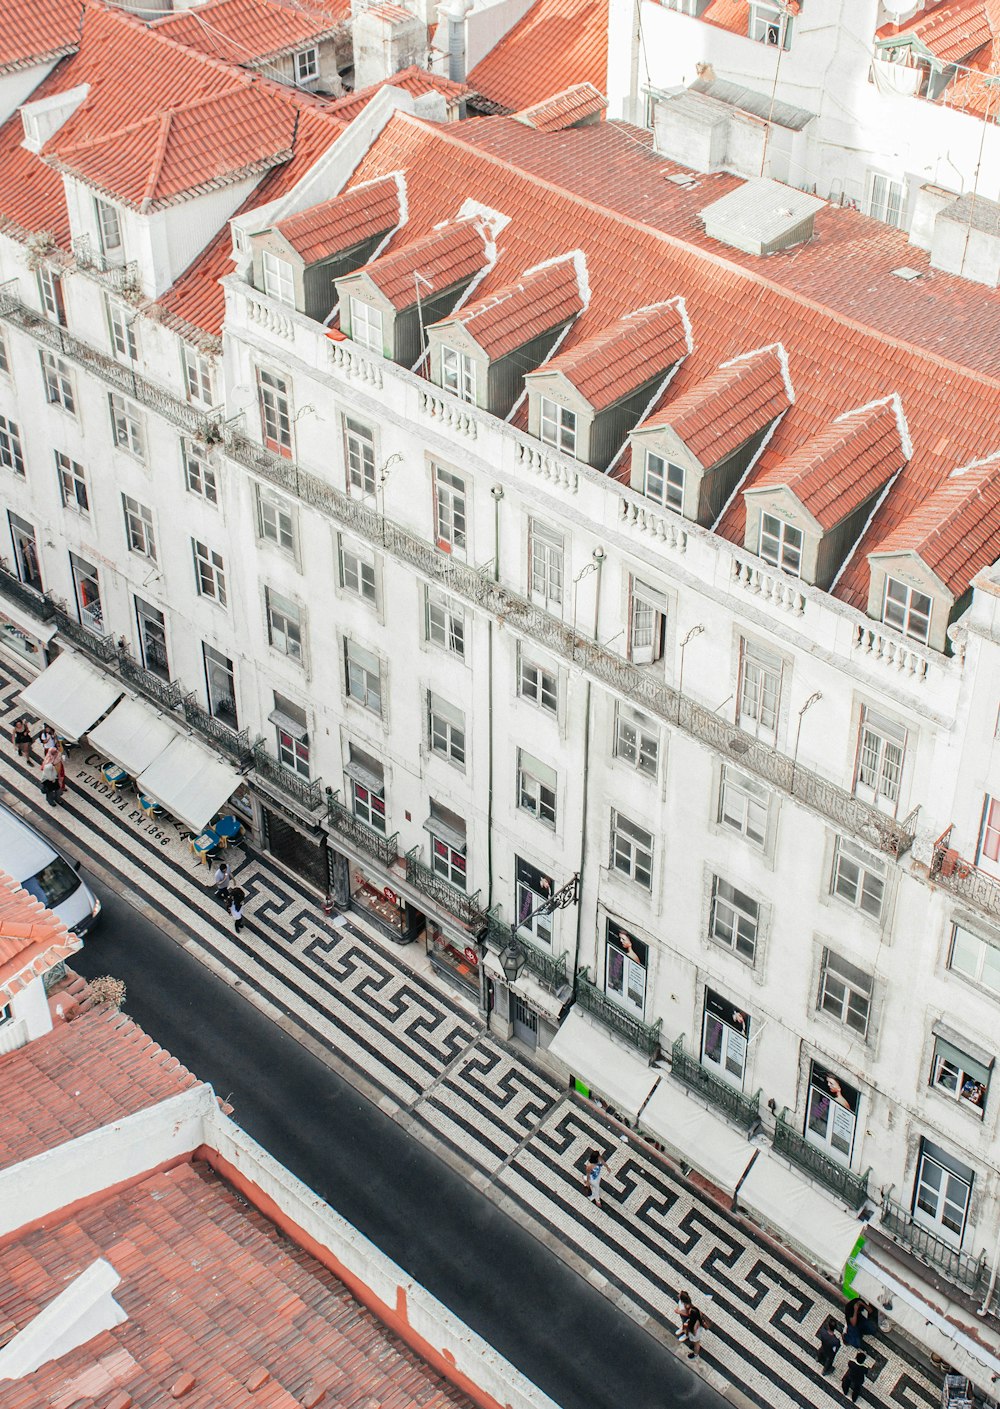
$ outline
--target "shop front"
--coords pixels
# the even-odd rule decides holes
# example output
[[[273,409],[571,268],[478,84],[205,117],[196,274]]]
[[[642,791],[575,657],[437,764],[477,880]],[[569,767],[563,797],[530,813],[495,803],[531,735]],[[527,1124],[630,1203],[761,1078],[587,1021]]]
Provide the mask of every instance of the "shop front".
[[[379,931],[398,944],[408,944],[418,937],[425,924],[424,914],[412,906],[389,884],[385,884],[376,876],[369,874],[362,865],[348,863],[350,868],[349,889],[349,907],[373,922]]]
[[[318,828],[311,832],[270,801],[260,804],[262,845],[266,851],[315,890],[324,895],[328,894],[329,878],[326,837]]]
[[[433,920],[428,919],[425,932],[426,949],[433,967],[446,981],[481,1005],[481,963],[479,949],[471,938],[451,936]]]
[[[39,671],[45,669],[49,659],[47,648],[57,630],[56,624],[40,622],[28,612],[20,610],[17,606],[4,598],[0,598],[0,644],[13,654],[33,665]]]

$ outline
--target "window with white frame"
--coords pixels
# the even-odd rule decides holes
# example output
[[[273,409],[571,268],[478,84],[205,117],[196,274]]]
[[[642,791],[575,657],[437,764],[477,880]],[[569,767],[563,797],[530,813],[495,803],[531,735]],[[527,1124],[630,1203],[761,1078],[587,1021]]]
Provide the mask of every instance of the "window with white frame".
[[[906,198],[906,189],[903,181],[894,179],[882,173],[871,171],[868,173],[865,206],[865,212],[871,217],[898,228],[902,227]]]
[[[428,585],[425,589],[425,627],[426,639],[464,660],[465,653],[465,612],[458,602],[437,588]]]
[[[851,1029],[864,1039],[867,1038],[872,1011],[873,977],[832,950],[824,948],[823,955],[818,1005],[819,1009]]]
[[[82,625],[99,635],[104,633],[104,621],[99,582],[98,570],[95,566],[72,552],[69,555],[75,597],[79,619]]]
[[[276,751],[279,762],[286,769],[306,779],[310,778],[310,752],[307,715],[303,707],[274,691],[274,709],[268,717],[276,729]]]
[[[69,364],[55,354],[47,351],[40,352],[46,398],[49,404],[58,405],[71,414],[75,414],[75,401],[71,370]]]
[[[65,326],[67,321],[65,301],[61,277],[47,266],[43,265],[38,269],[38,283],[42,308],[46,316],[51,320]]]
[[[606,923],[605,968],[605,992],[640,1018],[644,1017],[649,952],[648,946],[609,918]]]
[[[317,46],[312,46],[296,53],[294,57],[295,81],[297,85],[301,86],[313,83],[319,76],[319,52]]]
[[[885,862],[856,843],[844,837],[838,837],[835,852],[831,888],[833,893],[873,919],[880,919],[885,894],[886,874]]]
[[[760,522],[758,551],[761,558],[790,575],[799,576],[801,569],[803,538],[802,532],[774,515],[762,513]]]
[[[973,1170],[927,1139],[921,1137],[920,1150],[914,1184],[913,1214],[916,1221],[930,1228],[937,1236],[957,1247],[961,1246],[966,1224],[974,1179]]]
[[[467,403],[476,404],[476,366],[474,360],[466,353],[447,346],[441,346],[441,375],[443,388],[451,392]]]
[[[212,360],[185,342],[183,349],[185,380],[188,399],[197,404],[208,407],[213,406],[214,394],[214,381]]]
[[[95,197],[94,203],[101,250],[107,262],[116,265],[124,264],[125,252],[120,219],[118,211],[106,201]]]
[[[267,587],[265,591],[266,616],[269,642],[274,649],[295,661],[301,661],[303,653],[303,633],[302,610],[299,604]]]
[[[40,592],[43,588],[35,527],[8,508],[7,515],[14,552],[14,558],[18,579],[24,583]]]
[[[19,425],[8,417],[0,415],[0,464],[22,477],[26,475]]]
[[[765,785],[730,765],[722,765],[718,821],[738,833],[757,846],[764,846],[766,839],[770,795]]]
[[[738,715],[738,721],[741,727],[758,736],[773,741],[776,734],[782,678],[782,666],[780,658],[743,639],[741,646]]]
[[[1000,941],[984,938],[956,922],[952,927],[951,943],[949,954],[949,968],[967,978],[992,993],[1000,994]]]
[[[338,538],[338,550],[340,585],[342,589],[359,597],[373,605],[377,605],[377,581],[375,559],[373,552],[367,547],[341,534]]]
[[[946,1037],[935,1033],[930,1078],[930,1086],[983,1118],[987,1100],[992,1064],[971,1055],[960,1046]]]
[[[63,506],[81,514],[89,514],[89,497],[84,468],[70,457],[62,452],[54,452],[61,500]]]
[[[544,913],[543,908],[551,899],[553,892],[553,880],[530,863],[515,856],[515,910],[517,918],[517,931],[547,950],[551,948],[554,925],[553,913]]]
[[[614,755],[645,776],[655,778],[658,771],[659,729],[653,721],[639,711],[623,702],[618,702],[616,711]]]
[[[555,668],[544,666],[530,655],[523,645],[519,647],[518,694],[524,699],[554,714],[558,711],[558,676]]]
[[[430,805],[430,817],[425,825],[430,834],[432,871],[463,892],[467,888],[466,822],[451,810],[438,804],[432,799]]]
[[[554,828],[556,823],[556,806],[557,776],[554,769],[519,747],[517,751],[517,804],[520,809],[526,811],[548,826]]]
[[[135,608],[140,660],[144,668],[164,680],[170,680],[169,661],[167,646],[165,616],[163,611],[136,595],[133,599]]]
[[[856,1088],[837,1075],[813,1061],[810,1065],[810,1072],[805,1129],[805,1137],[811,1143],[825,1149],[842,1163],[849,1165],[851,1160],[861,1095]]]
[[[232,660],[210,646],[206,641],[202,646],[207,698],[210,715],[234,730],[239,728],[235,686],[235,674]]]
[[[653,859],[653,838],[652,833],[634,823],[614,809],[611,815],[611,848],[610,863],[613,869],[647,890],[651,890]]]
[[[122,500],[129,550],[155,562],[157,558],[152,510],[127,494],[122,494]]]
[[[376,493],[375,433],[371,428],[351,417],[345,416],[343,424],[348,491],[372,495]]]
[[[348,697],[376,715],[381,715],[382,708],[381,670],[379,656],[354,641],[344,640],[346,690]]]
[[[114,444],[141,460],[145,460],[146,446],[144,424],[140,410],[136,405],[117,393],[110,393],[109,400]]]
[[[899,799],[907,732],[904,727],[864,706],[861,717],[855,790],[858,796],[869,802],[894,808]]]
[[[365,825],[382,834],[386,834],[387,826],[383,765],[378,760],[354,744],[349,744],[349,760],[345,768],[349,783],[353,815]]]
[[[645,456],[643,490],[645,495],[665,507],[680,513],[683,507],[686,470],[681,466],[670,462],[660,455],[647,451]]]
[[[664,593],[633,577],[630,581],[629,641],[629,658],[635,664],[649,664],[662,659],[665,647],[667,611],[666,598]]]
[[[261,538],[272,543],[284,552],[294,557],[296,552],[297,538],[296,512],[292,504],[265,486],[258,484],[257,493],[258,515],[258,530]]]
[[[701,1061],[729,1085],[742,1090],[747,1063],[748,1044],[751,1022],[750,1015],[713,990],[706,988],[703,1013]]]
[[[196,587],[199,595],[213,600],[223,607],[227,606],[226,584],[223,555],[196,540],[192,539],[192,544],[196,573]]]
[[[926,644],[929,638],[932,604],[930,596],[896,579],[887,576],[884,589],[882,621],[918,643]]]
[[[262,255],[262,265],[264,292],[270,297],[290,307],[295,307],[295,294],[294,273],[290,262],[265,250]]]
[[[138,345],[135,324],[137,316],[134,312],[130,313],[121,305],[106,297],[105,301],[107,320],[112,348],[116,356],[130,363],[135,363],[138,358]]]
[[[284,377],[265,369],[258,369],[257,375],[263,439],[267,448],[285,456],[291,456],[292,446],[292,426],[288,383]]]
[[[743,958],[753,962],[756,956],[760,922],[760,905],[756,900],[723,878],[715,876],[713,880],[709,927],[710,938]]]
[[[767,45],[787,49],[791,47],[792,25],[792,18],[785,10],[770,4],[755,2],[750,5],[749,37]]]
[[[383,322],[382,311],[351,295],[350,299],[351,339],[375,354],[383,354]]]
[[[428,739],[430,749],[464,772],[466,762],[466,732],[464,712],[433,692],[427,691]]]
[[[453,472],[438,466],[433,466],[435,526],[435,536],[438,546],[447,550],[465,552],[467,545],[467,509],[465,480]]]
[[[218,503],[218,493],[217,472],[207,447],[190,438],[184,438],[181,442],[181,451],[187,490],[214,505]]]
[[[528,535],[529,565],[529,586],[531,599],[546,608],[561,606],[563,598],[564,564],[564,535],[533,517],[529,520]]]
[[[543,396],[540,399],[539,424],[539,439],[544,443],[553,447],[571,457],[575,457],[577,445],[577,413]]]

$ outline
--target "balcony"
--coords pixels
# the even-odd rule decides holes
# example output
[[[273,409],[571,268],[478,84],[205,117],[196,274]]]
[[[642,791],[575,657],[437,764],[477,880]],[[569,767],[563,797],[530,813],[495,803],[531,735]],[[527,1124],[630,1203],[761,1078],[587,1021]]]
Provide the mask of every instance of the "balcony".
[[[414,847],[405,857],[406,879],[413,887],[435,902],[466,927],[477,932],[486,925],[486,916],[479,903],[479,890],[470,896],[451,884],[419,860],[417,854],[419,847]]]
[[[0,558],[0,595],[19,605],[41,622],[48,621],[53,615],[52,603],[42,592],[20,581],[16,574],[12,572],[6,560]]]
[[[555,994],[564,988],[569,993],[568,955],[564,953],[557,955],[543,949],[521,934],[515,934],[516,943],[523,955],[525,968],[535,976],[541,984]],[[492,912],[487,916],[487,943],[499,954],[509,945],[511,937],[511,927]]]
[[[719,1109],[737,1125],[749,1132],[760,1120],[759,1108],[760,1089],[750,1097],[731,1086],[708,1070],[699,1060],[684,1051],[682,1034],[672,1043],[672,1075],[690,1089],[696,1092],[710,1104]]]
[[[346,838],[386,867],[390,867],[398,858],[398,831],[388,837],[361,821],[339,798],[339,793],[327,789],[328,819],[331,827],[341,836]]]
[[[116,664],[117,652],[117,645],[112,635],[101,635],[89,629],[70,615],[65,605],[50,599],[51,615],[57,625],[59,634],[98,663],[105,666]]]
[[[135,662],[127,652],[119,648],[117,666],[122,680],[165,710],[173,711],[181,705],[183,697],[183,687],[176,681],[164,680]]]
[[[931,863],[930,874],[932,881],[945,887],[963,900],[977,907],[992,919],[1000,920],[1000,883],[973,864],[961,858],[959,854],[948,846],[951,832],[950,827],[935,844]]]
[[[773,1141],[774,1149],[833,1193],[854,1211],[859,1210],[867,1198],[869,1170],[862,1175],[853,1172],[809,1142],[787,1122],[784,1110],[778,1117]]]
[[[651,1060],[659,1049],[661,1019],[651,1026],[629,1012],[611,998],[590,979],[588,969],[578,970],[576,1000],[583,1010],[593,1015],[600,1023]]]
[[[259,740],[253,746],[252,755],[254,772],[267,788],[282,795],[308,813],[315,813],[324,806],[321,779],[308,780],[286,768],[278,760],[268,753],[263,740]]]
[[[254,760],[254,754],[247,730],[238,731],[231,728],[200,705],[192,693],[182,699],[183,712],[188,725],[216,746],[240,768],[247,768]]]
[[[507,627],[571,663],[611,690],[712,748],[719,756],[740,766],[886,854],[899,858],[913,844],[915,814],[900,822],[858,798],[854,794],[804,767],[677,691],[647,669],[633,664],[604,646],[577,634],[572,627],[469,565],[460,563],[293,462],[273,453],[232,428],[226,436],[226,450],[237,463],[334,519],[454,594],[504,622]]]
[[[79,270],[95,278],[116,293],[127,297],[141,295],[141,283],[137,261],[125,261],[115,262],[107,259],[103,252],[96,249],[88,236],[81,236],[73,241],[73,252]]]
[[[990,1273],[985,1250],[976,1257],[955,1247],[915,1221],[911,1213],[886,1196],[883,1201],[879,1224],[880,1229],[906,1248],[919,1260],[975,1297],[981,1298],[988,1286]]]

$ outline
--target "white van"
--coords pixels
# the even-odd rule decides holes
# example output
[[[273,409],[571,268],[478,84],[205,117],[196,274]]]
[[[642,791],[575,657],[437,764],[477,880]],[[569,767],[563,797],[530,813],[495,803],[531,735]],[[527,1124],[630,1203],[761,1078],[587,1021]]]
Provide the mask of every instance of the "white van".
[[[91,928],[101,909],[101,904],[78,873],[79,863],[74,863],[57,850],[32,827],[0,803],[0,868],[61,919],[69,929],[81,936]]]

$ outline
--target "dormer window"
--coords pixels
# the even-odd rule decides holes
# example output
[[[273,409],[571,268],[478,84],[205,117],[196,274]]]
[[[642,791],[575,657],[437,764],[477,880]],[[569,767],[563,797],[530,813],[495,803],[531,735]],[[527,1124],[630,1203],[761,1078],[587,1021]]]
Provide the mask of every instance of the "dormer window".
[[[543,442],[570,456],[575,457],[577,442],[577,417],[576,413],[543,396],[540,400],[539,438]]]
[[[262,257],[264,292],[270,297],[291,307],[295,306],[294,278],[291,265],[286,261],[274,255],[268,251],[264,251]]]
[[[467,354],[446,346],[441,347],[441,368],[442,386],[467,403],[476,404],[476,369],[472,358]]]
[[[44,264],[38,271],[38,280],[42,307],[45,314],[49,319],[63,326],[67,324],[66,309],[61,277]]]
[[[661,456],[648,451],[645,458],[643,490],[646,496],[674,511],[681,512],[683,507],[685,480],[685,469],[681,466],[668,461]]]
[[[930,597],[896,579],[887,576],[885,583],[882,618],[884,623],[898,630],[904,635],[923,644],[929,641],[932,602]]]
[[[351,312],[351,336],[353,340],[369,350],[381,355],[383,351],[382,312],[353,296],[350,300]]]
[[[319,60],[318,49],[315,45],[295,54],[294,59],[296,85],[301,86],[312,84],[319,76]]]
[[[107,261],[113,264],[124,264],[124,246],[119,215],[116,209],[105,201],[95,198],[94,202],[101,249]]]
[[[762,3],[752,3],[750,7],[749,37],[767,45],[787,49],[791,47],[792,18],[776,5]]]
[[[183,348],[185,377],[188,400],[207,406],[213,405],[213,380],[211,360],[186,344]]]
[[[773,515],[763,513],[761,519],[758,554],[767,562],[794,576],[799,576],[801,569],[803,538],[802,532]]]

